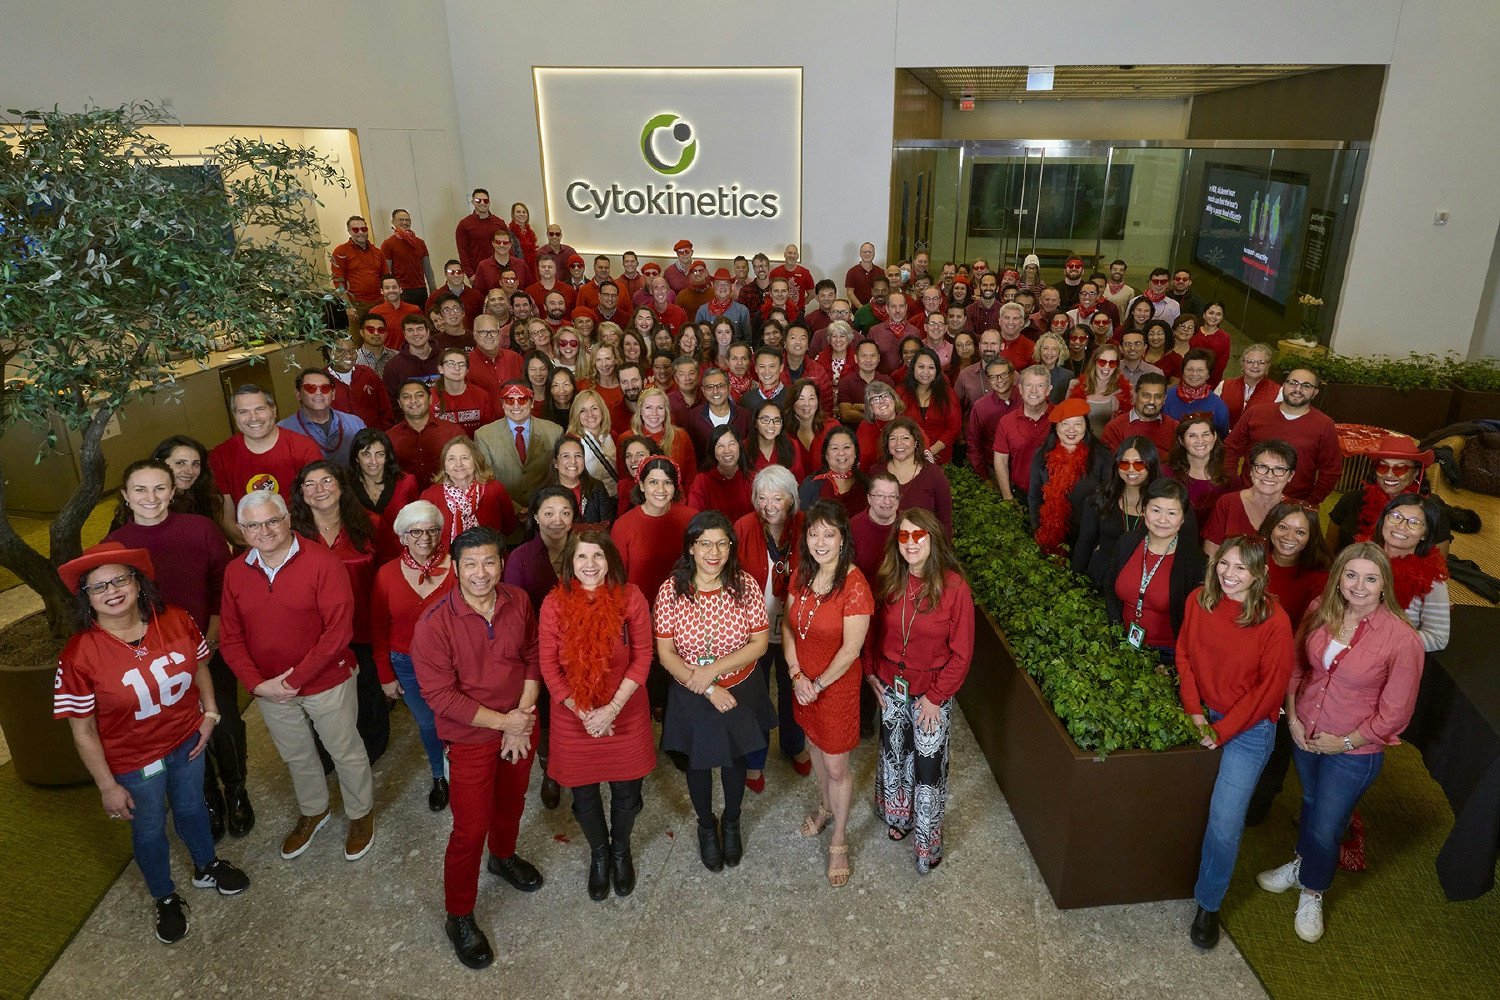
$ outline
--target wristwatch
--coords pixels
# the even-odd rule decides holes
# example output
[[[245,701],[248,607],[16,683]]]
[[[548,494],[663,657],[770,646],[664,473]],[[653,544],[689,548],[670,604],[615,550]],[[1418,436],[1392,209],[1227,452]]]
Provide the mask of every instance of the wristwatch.
[[[711,684],[705,689],[704,693],[705,697],[711,698],[711,696],[717,689],[716,685]]]
[[[1354,751],[1356,748],[1347,734],[1343,737],[1343,741],[1348,751]]]

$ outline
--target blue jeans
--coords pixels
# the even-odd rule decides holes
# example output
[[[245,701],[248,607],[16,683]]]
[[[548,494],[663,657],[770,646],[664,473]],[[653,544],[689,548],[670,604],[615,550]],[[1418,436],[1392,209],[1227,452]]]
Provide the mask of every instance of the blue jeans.
[[[1331,885],[1337,864],[1342,837],[1357,803],[1376,778],[1383,764],[1384,751],[1368,754],[1315,754],[1294,747],[1294,760],[1303,788],[1303,798],[1296,854],[1301,858],[1300,881],[1307,890],[1325,892]]]
[[[441,778],[444,774],[444,747],[436,732],[434,713],[422,697],[410,655],[391,650],[390,657],[393,670],[403,690],[403,698],[417,725],[420,739],[427,757],[434,778]]]
[[[146,778],[140,770],[115,775],[115,779],[130,795],[133,801],[131,831],[134,858],[154,900],[175,892],[175,886],[170,871],[170,852],[166,832],[166,818],[169,802],[177,835],[188,848],[195,865],[202,869],[217,857],[204,792],[204,754],[189,761],[189,753],[200,738],[195,730],[189,738],[161,759],[166,769]]]
[[[795,719],[793,708],[795,700],[787,663],[780,643],[771,643],[758,662],[761,669],[758,673],[769,687],[771,673],[774,667],[777,688],[778,740],[782,753],[790,758],[803,751],[806,745],[805,733]],[[769,733],[767,733],[768,744],[767,748],[746,755],[746,770],[763,770],[769,751]]]
[[[1211,798],[1208,820],[1202,847],[1199,874],[1194,893],[1198,905],[1208,911],[1219,911],[1235,866],[1247,810],[1261,773],[1274,747],[1275,727],[1271,721],[1262,719],[1220,746],[1220,764]],[[1224,718],[1221,713],[1210,710],[1207,717],[1212,724]]]

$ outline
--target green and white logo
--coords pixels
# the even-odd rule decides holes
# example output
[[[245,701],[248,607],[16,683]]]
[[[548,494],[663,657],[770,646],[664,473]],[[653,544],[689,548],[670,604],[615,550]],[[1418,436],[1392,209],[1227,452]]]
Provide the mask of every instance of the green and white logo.
[[[641,152],[648,165],[655,171],[664,175],[675,175],[684,172],[694,161],[698,144],[690,124],[671,113],[664,113],[655,116],[646,122],[640,137]],[[678,161],[674,164],[664,163],[653,147],[656,132],[671,128],[671,136],[676,142],[684,144]]]

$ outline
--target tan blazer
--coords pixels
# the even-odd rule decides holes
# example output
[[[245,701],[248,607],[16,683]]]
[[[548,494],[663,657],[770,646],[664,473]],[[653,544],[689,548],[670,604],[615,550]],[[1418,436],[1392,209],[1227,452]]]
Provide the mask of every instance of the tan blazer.
[[[557,424],[535,417],[531,418],[526,462],[522,465],[515,447],[514,435],[508,418],[501,418],[478,429],[474,436],[475,442],[485,455],[497,478],[505,487],[514,502],[523,508],[529,504],[532,493],[546,482],[551,466],[553,448],[564,432]]]

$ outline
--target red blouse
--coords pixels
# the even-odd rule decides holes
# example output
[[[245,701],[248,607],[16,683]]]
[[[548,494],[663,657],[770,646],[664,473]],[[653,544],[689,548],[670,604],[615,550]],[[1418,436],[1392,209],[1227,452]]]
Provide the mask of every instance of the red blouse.
[[[873,621],[875,639],[871,644],[872,656],[865,664],[865,674],[873,674],[890,687],[899,673],[906,678],[912,699],[927,694],[929,702],[940,703],[956,695],[968,673],[974,648],[974,603],[967,582],[958,574],[950,571],[945,578],[942,598],[935,609],[918,608],[920,580],[907,576],[905,601],[901,595],[879,601]]]
[[[915,396],[903,386],[898,386],[895,393],[905,406],[904,415],[915,421],[921,429],[929,447],[936,442],[941,442],[945,449],[941,456],[945,462],[951,454],[958,434],[962,427],[962,416],[957,398],[950,389],[947,403],[941,406],[934,400],[924,410],[919,405]]]
[[[418,619],[423,611],[446,595],[454,586],[455,573],[451,565],[436,590],[425,597],[419,597],[402,572],[400,559],[382,565],[376,574],[370,601],[370,632],[377,672],[383,684],[397,680],[389,658],[392,651],[410,655],[413,633]]]

